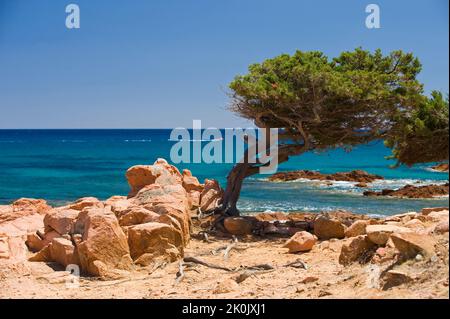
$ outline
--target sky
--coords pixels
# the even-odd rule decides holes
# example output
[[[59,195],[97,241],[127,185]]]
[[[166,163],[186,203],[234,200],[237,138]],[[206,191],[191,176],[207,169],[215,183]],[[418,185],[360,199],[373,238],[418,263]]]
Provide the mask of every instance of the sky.
[[[293,53],[297,50],[320,50],[332,58],[343,51],[360,47],[370,50],[381,48],[384,53],[399,49],[414,53],[422,61],[423,69],[419,77],[428,93],[434,89],[449,93],[449,33],[448,0],[385,0],[308,1],[294,0],[104,0],[0,0],[0,129],[19,128],[157,128],[192,127],[192,120],[200,119],[203,127],[247,127],[249,123],[226,110],[229,102],[227,85],[236,75],[245,73],[248,65],[284,53]],[[374,3],[380,6],[381,29],[366,29],[366,5]],[[65,23],[67,14],[64,9],[72,2],[80,7],[80,29],[67,29]]]

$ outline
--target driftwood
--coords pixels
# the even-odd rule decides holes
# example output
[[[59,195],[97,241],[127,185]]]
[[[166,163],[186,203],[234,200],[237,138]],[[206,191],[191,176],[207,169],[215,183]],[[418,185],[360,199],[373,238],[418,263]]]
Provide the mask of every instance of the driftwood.
[[[179,265],[179,269],[177,273],[176,274],[176,281],[175,279],[176,284],[177,284],[183,280],[185,275],[184,270],[184,266],[182,261],[180,261]]]
[[[230,272],[235,270],[225,267],[209,263],[194,257],[188,256],[189,257],[184,257],[184,262],[189,262],[199,264],[210,268],[224,270]]]
[[[307,264],[301,260],[299,259],[298,259],[295,261],[284,265],[284,267],[286,267],[301,268],[307,270],[308,268]]]
[[[238,275],[234,280],[238,283],[240,283],[244,281],[248,278],[252,276],[257,276],[255,275],[269,273],[275,271],[275,269],[265,270],[249,270],[247,269]]]

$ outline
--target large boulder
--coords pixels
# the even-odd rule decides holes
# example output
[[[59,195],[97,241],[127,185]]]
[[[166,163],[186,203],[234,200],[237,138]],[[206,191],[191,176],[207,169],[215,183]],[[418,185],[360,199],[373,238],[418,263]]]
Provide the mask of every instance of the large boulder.
[[[199,183],[198,179],[194,176],[192,174],[190,170],[186,169],[184,169],[182,174],[183,182],[182,180],[182,185],[186,191],[189,197],[191,204],[191,210],[197,209],[200,205],[200,200],[201,194],[204,188],[204,185]]]
[[[350,264],[353,262],[358,261],[362,257],[363,257],[366,252],[368,252],[375,247],[374,243],[370,241],[366,235],[360,235],[350,239],[349,241],[342,246],[339,258],[339,263],[345,266]]]
[[[316,242],[316,238],[310,233],[305,231],[300,231],[293,235],[283,246],[284,248],[288,248],[289,252],[290,253],[303,252],[311,250]]]
[[[358,220],[349,226],[345,231],[345,236],[348,237],[355,237],[361,235],[365,235],[366,233],[366,226],[371,222],[367,220]]]
[[[77,210],[65,208],[56,208],[51,211],[45,215],[44,220],[45,232],[49,232],[53,230],[57,232],[62,235],[70,232],[80,212]]]
[[[368,225],[366,228],[366,232],[368,236],[368,239],[375,244],[380,245],[385,245],[387,242],[391,234],[396,233],[408,233],[412,232],[412,230],[408,228],[394,225]]]
[[[224,227],[228,233],[235,235],[245,235],[252,234],[254,228],[254,224],[255,220],[251,218],[241,217],[228,217],[224,219]]]
[[[340,239],[345,237],[345,227],[339,220],[329,217],[325,215],[319,215],[314,221],[314,234],[320,239],[325,240],[333,238],[337,238]]]
[[[25,243],[29,233],[34,233],[38,231],[43,232],[44,226],[43,222],[44,214],[51,209],[44,200],[30,199],[23,198],[14,202],[12,205],[0,206],[0,259],[6,259],[10,262],[16,262],[26,260],[28,252],[28,249]]]
[[[201,193],[200,198],[200,208],[202,212],[205,212],[213,209],[217,207],[223,195],[223,191],[219,184],[216,180],[205,179],[204,189]]]
[[[46,201],[41,199],[36,199],[22,198],[17,200],[10,205],[4,205],[0,206],[0,224],[17,219],[18,218],[36,214],[43,215],[47,213],[51,208]]]
[[[80,263],[82,270],[92,275],[103,277],[108,277],[113,274],[115,269],[128,270],[132,270],[132,262],[126,236],[119,224],[113,212],[107,208],[92,208],[83,216],[84,222],[84,227],[82,235],[82,241],[77,246]]]
[[[411,233],[393,233],[390,237],[395,246],[395,248],[399,251],[401,255],[407,258],[413,258],[419,253],[423,256],[430,257],[434,255],[435,251],[435,243],[434,239],[430,236],[421,234]]]
[[[183,256],[183,239],[180,233],[175,230],[172,226],[166,224],[154,222],[151,222],[130,227],[128,230],[128,242],[133,260],[138,264],[145,266],[149,265],[157,259],[163,259],[167,261],[172,262]]]
[[[169,185],[182,184],[182,176],[179,171],[175,166],[168,164],[166,160],[162,159],[158,159],[153,165],[140,165],[134,166],[128,169],[126,173],[126,177],[131,188],[129,195],[129,197],[133,197],[143,188],[148,185],[156,184],[165,185]]]

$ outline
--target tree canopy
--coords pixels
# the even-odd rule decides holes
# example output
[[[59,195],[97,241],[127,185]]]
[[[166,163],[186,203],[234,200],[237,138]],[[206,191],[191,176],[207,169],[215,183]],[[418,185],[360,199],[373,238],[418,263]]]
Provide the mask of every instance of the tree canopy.
[[[243,117],[254,121],[258,127],[276,127],[285,129],[287,138],[294,140],[308,149],[323,149],[337,147],[349,147],[381,137],[392,125],[391,121],[400,106],[413,107],[422,99],[423,85],[415,78],[421,69],[421,63],[412,54],[395,51],[385,56],[378,49],[373,53],[358,48],[354,51],[344,52],[338,57],[330,59],[319,51],[306,52],[298,51],[292,55],[284,54],[250,66],[248,74],[237,76],[230,85],[232,92],[232,101],[231,110]]]
[[[392,158],[396,158],[399,163],[403,163],[407,165],[412,165],[418,163],[422,163],[448,161],[449,153],[449,99],[443,97],[442,93],[433,90],[430,98],[424,97],[422,102],[418,104],[416,108],[410,108],[400,109],[394,120],[394,125],[389,135],[386,139],[385,144],[393,149],[393,153]]]
[[[278,163],[288,160],[290,156],[298,155],[311,150],[323,150],[340,147],[350,150],[353,146],[379,139],[384,139],[389,147],[393,148],[393,155],[401,163],[412,164],[416,162],[442,160],[448,157],[448,138],[443,135],[448,133],[448,100],[444,101],[441,93],[434,93],[430,99],[423,95],[423,86],[416,78],[421,70],[421,64],[413,54],[398,50],[385,55],[378,49],[374,53],[358,48],[352,51],[344,52],[337,57],[331,59],[319,51],[297,51],[292,55],[284,54],[249,66],[247,74],[238,76],[230,83],[231,95],[231,110],[240,116],[252,120],[259,128],[280,128],[278,151]],[[239,215],[236,205],[244,178],[259,172],[260,163],[241,162],[237,164],[228,175],[226,188],[218,211],[227,215]]]

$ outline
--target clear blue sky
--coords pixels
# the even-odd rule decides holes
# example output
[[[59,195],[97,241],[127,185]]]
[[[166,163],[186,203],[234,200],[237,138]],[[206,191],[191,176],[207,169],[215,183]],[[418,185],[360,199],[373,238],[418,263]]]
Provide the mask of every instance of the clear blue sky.
[[[330,56],[359,46],[372,50],[379,47],[385,52],[397,49],[414,52],[421,60],[424,68],[420,76],[428,92],[433,89],[449,92],[449,35],[448,0],[406,1],[347,0],[343,1],[259,0],[68,0],[0,0],[0,128],[159,128],[181,126],[191,127],[193,119],[201,119],[204,125],[219,127],[241,126],[247,123],[226,110],[228,99],[226,95],[227,84],[237,74],[244,73],[249,64],[283,53],[292,53],[296,50],[321,50]],[[81,12],[81,30],[68,30],[65,26],[65,6],[70,3],[79,4]],[[381,9],[381,29],[366,29],[365,24],[365,6],[370,3],[377,3]]]

